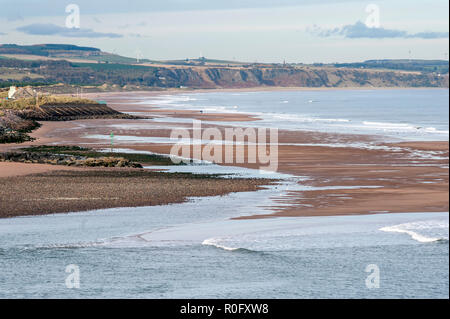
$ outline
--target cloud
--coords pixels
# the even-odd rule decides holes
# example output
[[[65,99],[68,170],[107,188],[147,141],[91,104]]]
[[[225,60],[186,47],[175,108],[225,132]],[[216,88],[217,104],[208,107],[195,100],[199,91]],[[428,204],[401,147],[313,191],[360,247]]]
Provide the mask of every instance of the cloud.
[[[359,21],[354,24],[332,29],[322,29],[317,26],[313,26],[313,28],[309,29],[309,32],[322,37],[338,36],[342,36],[348,38],[415,38],[428,39],[449,38],[449,32],[423,32],[411,34],[410,35],[407,31],[391,29],[380,28],[372,28],[368,27],[360,21]]]
[[[104,33],[96,32],[91,29],[87,29],[79,28],[81,29],[72,28],[68,28],[62,27],[52,24],[41,24],[37,23],[17,28],[17,30],[30,35],[49,35],[66,37],[81,38],[121,38],[122,35],[114,33]]]
[[[0,32],[0,36],[8,35],[7,34],[7,33]]]

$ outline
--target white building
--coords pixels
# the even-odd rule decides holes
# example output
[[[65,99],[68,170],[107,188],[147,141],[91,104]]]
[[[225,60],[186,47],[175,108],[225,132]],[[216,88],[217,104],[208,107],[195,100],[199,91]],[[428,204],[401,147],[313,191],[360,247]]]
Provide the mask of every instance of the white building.
[[[11,86],[9,91],[8,94],[8,99],[14,99],[14,96],[17,90],[18,89],[14,86]]]

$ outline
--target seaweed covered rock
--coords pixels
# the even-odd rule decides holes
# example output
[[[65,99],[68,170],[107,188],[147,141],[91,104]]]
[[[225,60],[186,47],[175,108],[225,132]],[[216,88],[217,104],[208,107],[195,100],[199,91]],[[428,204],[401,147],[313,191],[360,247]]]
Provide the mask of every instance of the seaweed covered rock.
[[[12,130],[8,128],[2,127],[0,125],[0,144],[13,143],[22,143],[28,141],[33,141],[34,139],[25,133]]]
[[[47,153],[23,152],[7,152],[5,153],[0,153],[0,161],[11,162],[38,163],[56,165],[75,166],[98,167],[121,167],[142,168],[141,164],[133,162],[127,159],[119,157],[120,158],[111,157],[87,158],[83,156],[79,156]]]
[[[129,160],[124,158],[106,157],[101,157],[99,158],[88,158],[81,161],[77,161],[77,166],[102,167],[126,167],[143,168],[140,164],[132,162]]]
[[[0,143],[20,143],[35,140],[26,134],[27,133],[40,126],[37,122],[28,119],[24,119],[19,116],[12,110],[4,110],[0,112]]]

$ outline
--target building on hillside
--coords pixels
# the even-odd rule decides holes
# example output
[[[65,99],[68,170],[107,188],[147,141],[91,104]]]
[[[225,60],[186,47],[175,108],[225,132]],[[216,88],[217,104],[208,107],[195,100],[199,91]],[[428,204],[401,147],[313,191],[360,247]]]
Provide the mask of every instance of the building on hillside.
[[[16,92],[17,88],[15,86],[11,86],[9,91],[8,92],[8,99],[12,99],[16,98],[14,96]]]
[[[35,97],[39,94],[35,90],[30,87],[18,88],[14,86],[11,86],[9,91],[8,94],[8,99],[26,98]]]

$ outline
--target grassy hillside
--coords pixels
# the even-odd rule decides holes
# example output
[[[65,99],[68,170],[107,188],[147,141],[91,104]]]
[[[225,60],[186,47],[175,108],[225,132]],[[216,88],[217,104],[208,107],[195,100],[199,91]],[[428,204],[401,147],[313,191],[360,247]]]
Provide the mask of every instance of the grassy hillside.
[[[359,68],[382,69],[395,70],[412,71],[428,73],[432,73],[449,74],[449,65],[448,61],[440,60],[412,60],[404,59],[402,60],[369,60],[364,62],[356,63],[350,63],[334,64],[335,67],[344,68]]]
[[[12,85],[54,85],[60,83],[67,85],[96,87],[103,91],[114,87],[114,90],[133,89],[186,88],[246,88],[263,86],[302,87],[448,87],[448,61],[400,60],[372,60],[359,63],[306,65],[302,64],[245,64],[234,62],[201,58],[160,62],[143,60],[138,65],[134,59],[110,54],[94,48],[88,48],[66,45],[60,46],[56,45],[22,46],[0,46],[0,54],[7,52],[19,52],[12,58],[0,58],[0,88]],[[38,54],[61,57],[69,60],[28,60],[20,59],[20,54],[34,52]]]
[[[74,55],[82,53],[87,54],[100,54],[101,50],[96,48],[88,47],[82,47],[74,45],[66,44],[49,44],[27,45],[22,46],[14,44],[4,44],[0,46],[0,54],[23,54],[43,56],[55,56],[59,54],[74,54]]]
[[[37,98],[33,97],[13,100],[8,100],[4,98],[0,100],[0,109],[4,110],[8,109],[13,110],[25,110],[35,108],[38,104],[39,106],[52,105],[87,105],[100,104],[97,102],[92,100],[63,96],[41,96]],[[0,96],[2,95],[4,96],[6,92],[2,92]]]

